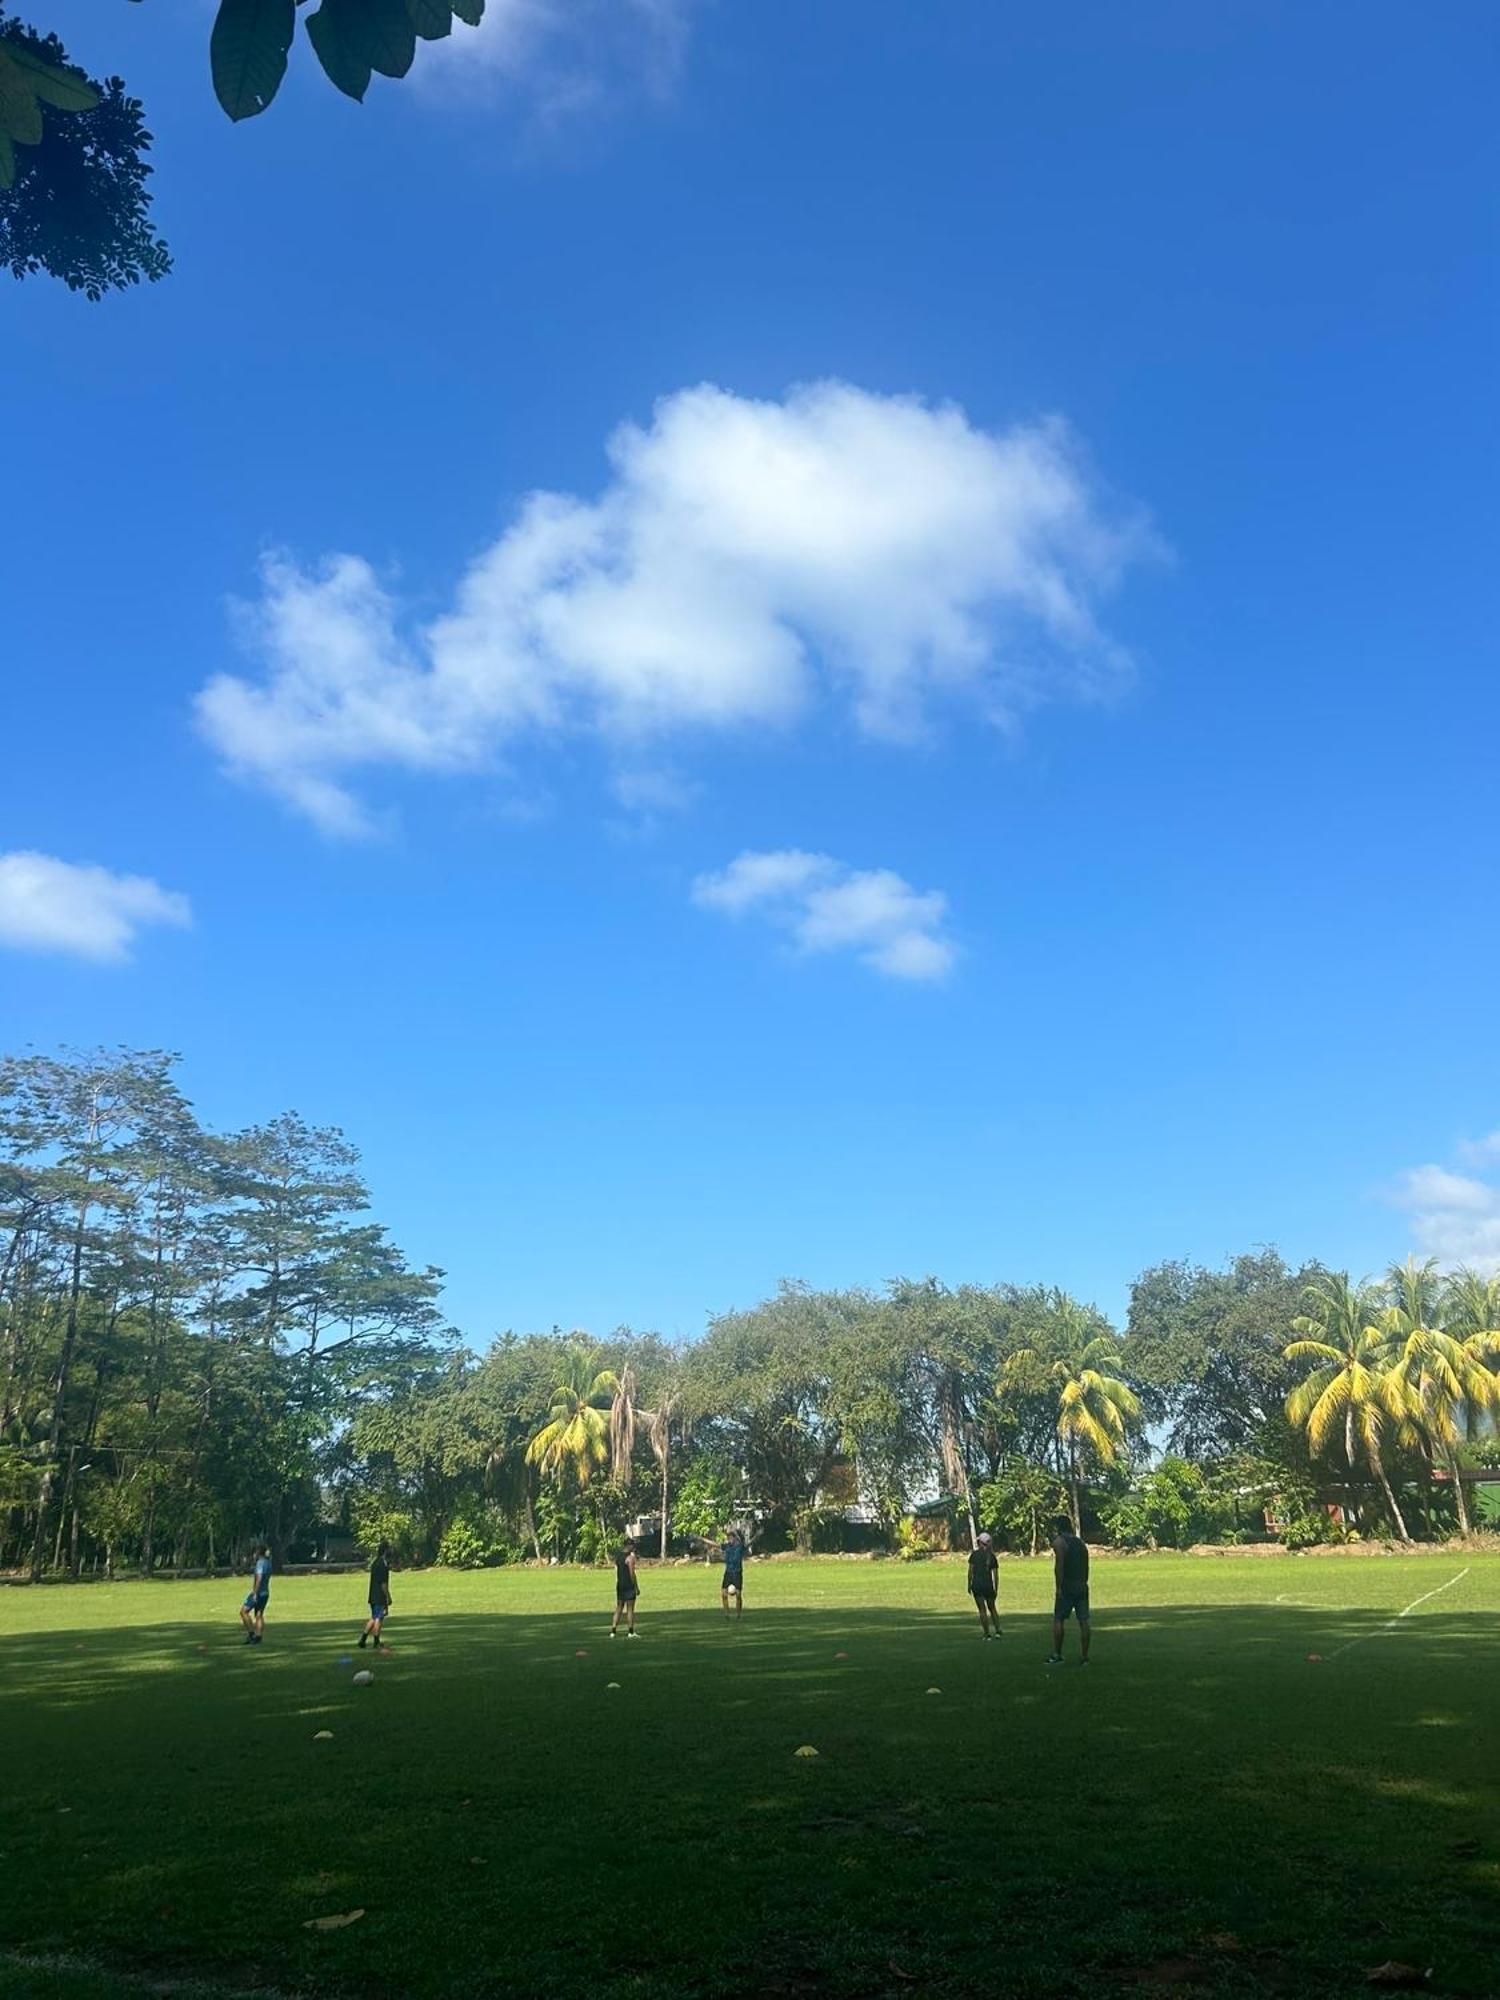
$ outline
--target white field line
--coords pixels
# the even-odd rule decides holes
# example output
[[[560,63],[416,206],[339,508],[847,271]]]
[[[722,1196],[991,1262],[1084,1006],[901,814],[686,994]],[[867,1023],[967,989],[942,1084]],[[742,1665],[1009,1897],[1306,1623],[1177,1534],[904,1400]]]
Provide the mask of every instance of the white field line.
[[[1339,1657],[1359,1644],[1393,1630],[1396,1625],[1427,1601],[1450,1588],[1470,1573],[1467,1565],[1450,1579],[1416,1598],[1393,1617],[1373,1631],[1360,1635],[1344,1644],[1326,1657],[1330,1661]]]

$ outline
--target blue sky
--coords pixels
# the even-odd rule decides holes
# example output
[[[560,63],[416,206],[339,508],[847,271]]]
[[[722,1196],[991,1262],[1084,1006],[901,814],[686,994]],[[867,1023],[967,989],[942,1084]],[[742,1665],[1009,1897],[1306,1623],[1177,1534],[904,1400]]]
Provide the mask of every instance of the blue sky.
[[[359,1144],[382,1218],[414,1258],[444,1264],[461,1330],[626,1322],[682,1335],[778,1281],[1048,1279],[1119,1310],[1142,1265],[1268,1243],[1370,1269],[1411,1248],[1499,1260],[1496,875],[1494,42],[1489,8],[1095,1],[1060,9],[982,3],[493,5],[492,25],[358,108],[333,94],[302,47],[271,111],[232,129],[209,95],[199,0],[35,0],[80,61],[131,80],[157,134],[157,215],[178,262],[167,283],[93,307],[37,280],[7,293],[6,770],[0,829],[0,1045],[113,1042],[176,1047],[203,1116],[229,1126],[293,1105]]]

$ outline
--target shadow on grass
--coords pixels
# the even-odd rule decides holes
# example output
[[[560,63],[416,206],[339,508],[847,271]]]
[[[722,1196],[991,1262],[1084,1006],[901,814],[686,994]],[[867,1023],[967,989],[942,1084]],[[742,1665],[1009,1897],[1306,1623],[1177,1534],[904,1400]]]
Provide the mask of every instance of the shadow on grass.
[[[1001,1644],[984,1647],[964,1610],[763,1608],[727,1624],[714,1609],[653,1609],[646,1596],[638,1641],[606,1638],[607,1614],[466,1612],[393,1618],[390,1657],[359,1657],[354,1623],[272,1621],[263,1649],[190,1622],[6,1638],[0,1646],[7,1785],[0,1807],[1,1937],[9,1946],[223,1975],[293,1991],[428,1999],[496,1993],[767,1994],[1351,1994],[1387,1958],[1438,1967],[1431,1991],[1491,1992],[1500,1852],[1491,1715],[1500,1615],[1438,1608],[1393,1623],[1391,1613],[1285,1606],[1101,1608],[1090,1669],[1043,1666],[1050,1626],[1034,1611],[1008,1618]],[[304,1930],[310,1918],[356,1906],[366,1917],[330,1937]]]

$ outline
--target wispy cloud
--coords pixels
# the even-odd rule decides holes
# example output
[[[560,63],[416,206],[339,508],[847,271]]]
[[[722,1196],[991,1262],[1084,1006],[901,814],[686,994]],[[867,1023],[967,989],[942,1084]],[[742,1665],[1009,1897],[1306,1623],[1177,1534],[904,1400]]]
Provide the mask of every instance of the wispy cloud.
[[[1054,421],[991,434],[958,410],[824,381],[762,403],[703,386],[664,399],[646,428],[626,424],[607,443],[612,476],[597,500],[537,492],[463,578],[450,611],[415,628],[365,560],[340,554],[308,569],[283,556],[266,562],[260,601],[242,609],[239,628],[260,672],[215,675],[197,697],[199,725],[234,773],[268,787],[331,834],[365,834],[378,822],[352,785],[356,774],[382,766],[429,772],[475,770],[518,741],[591,734],[627,769],[642,767],[653,746],[697,732],[789,728],[818,702],[846,704],[860,730],[890,738],[918,736],[942,706],[960,698],[1003,726],[1046,699],[1096,699],[1120,685],[1129,663],[1096,622],[1097,600],[1152,542],[1138,515],[1105,504],[1064,426]]]
[[[1425,1164],[1407,1171],[1399,1179],[1393,1198],[1409,1217],[1414,1246],[1421,1255],[1436,1257],[1445,1267],[1471,1266],[1477,1269],[1500,1270],[1500,1183],[1435,1164]],[[1487,1140],[1463,1143],[1457,1150],[1461,1158],[1477,1164],[1500,1161],[1500,1148],[1493,1133]]]
[[[0,854],[0,944],[32,951],[62,953],[97,961],[117,962],[126,958],[140,928],[151,925],[185,926],[191,921],[188,899],[145,877],[117,874],[98,866],[73,864],[38,852],[21,850]]]
[[[1500,1131],[1495,1131],[1480,1139],[1463,1141],[1456,1149],[1458,1157],[1467,1164],[1481,1166],[1500,1163]]]
[[[808,953],[849,951],[870,968],[891,977],[920,981],[940,980],[953,968],[957,950],[945,933],[947,897],[939,891],[918,892],[901,875],[886,869],[858,871],[826,855],[789,849],[743,853],[721,872],[700,875],[693,884],[692,897],[698,905],[736,918],[754,912],[790,934],[799,949]]]
[[[422,44],[415,76],[419,89],[431,85],[449,99],[455,90],[485,98],[498,92],[522,98],[544,124],[556,125],[633,96],[670,98],[680,80],[692,24],[701,0],[489,0],[479,29],[459,29],[441,42]]]

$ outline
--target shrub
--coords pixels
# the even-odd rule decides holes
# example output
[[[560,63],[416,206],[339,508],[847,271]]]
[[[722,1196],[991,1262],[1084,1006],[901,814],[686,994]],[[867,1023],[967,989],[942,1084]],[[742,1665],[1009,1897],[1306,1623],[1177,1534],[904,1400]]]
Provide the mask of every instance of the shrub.
[[[1118,1546],[1183,1548],[1224,1537],[1231,1529],[1231,1503],[1212,1490],[1201,1467],[1169,1454],[1129,1492],[1105,1504],[1100,1513],[1110,1537]]]
[[[480,1507],[462,1515],[451,1523],[439,1542],[437,1561],[446,1567],[469,1569],[498,1565],[515,1559],[520,1550],[510,1525],[502,1511],[494,1507]]]

